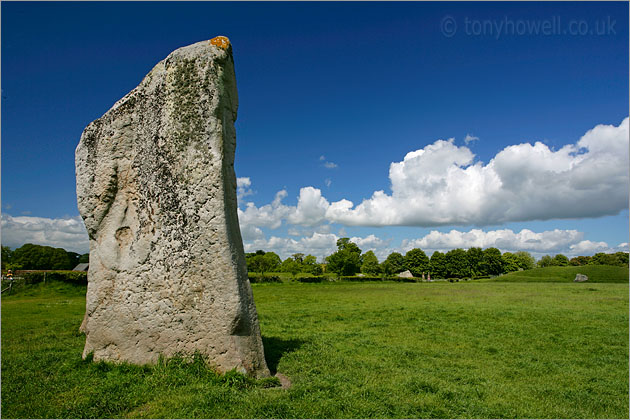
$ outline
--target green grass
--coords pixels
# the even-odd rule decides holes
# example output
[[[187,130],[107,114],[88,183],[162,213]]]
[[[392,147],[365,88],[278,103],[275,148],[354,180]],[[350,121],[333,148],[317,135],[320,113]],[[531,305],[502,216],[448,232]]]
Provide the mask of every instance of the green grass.
[[[84,337],[77,332],[84,312],[84,288],[48,285],[2,299],[2,417],[304,418],[628,418],[628,284],[498,283],[382,283],[267,284],[253,285],[269,367],[290,377],[294,385],[289,389],[267,388],[268,383],[248,380],[239,375],[218,376],[204,366],[199,358],[191,362],[176,360],[153,367],[119,366],[80,360]]]
[[[506,274],[486,281],[511,282],[573,282],[578,273],[589,276],[587,283],[629,283],[629,271],[628,267],[622,267],[603,265],[586,265],[588,266],[551,267],[539,268]]]

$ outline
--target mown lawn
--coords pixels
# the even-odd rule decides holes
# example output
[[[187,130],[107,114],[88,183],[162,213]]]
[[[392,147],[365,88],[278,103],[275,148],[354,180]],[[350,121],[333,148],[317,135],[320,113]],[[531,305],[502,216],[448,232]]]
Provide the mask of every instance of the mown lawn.
[[[269,382],[248,380],[238,375],[217,376],[197,359],[193,364],[177,360],[152,367],[117,366],[80,360],[84,337],[77,332],[84,312],[84,288],[52,284],[2,299],[2,417],[36,417],[271,418],[475,418],[628,418],[628,284],[506,283],[394,283],[268,284],[253,285],[269,367],[291,377],[291,389],[267,388]]]

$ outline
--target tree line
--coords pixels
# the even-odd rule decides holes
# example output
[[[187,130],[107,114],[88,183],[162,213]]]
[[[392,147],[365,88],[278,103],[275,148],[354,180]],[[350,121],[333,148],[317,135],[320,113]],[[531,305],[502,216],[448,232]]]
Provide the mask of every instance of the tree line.
[[[411,249],[404,255],[398,252],[391,252],[384,261],[380,262],[374,252],[370,250],[364,253],[359,247],[348,238],[340,238],[337,242],[337,251],[324,258],[324,264],[318,264],[315,255],[294,254],[283,261],[276,253],[261,250],[246,254],[248,271],[262,273],[269,272],[308,273],[319,275],[325,272],[343,276],[353,276],[359,273],[371,276],[392,276],[407,270],[415,277],[430,274],[432,278],[470,278],[491,276],[538,267],[558,266],[605,265],[628,266],[628,253],[620,252],[612,254],[598,253],[591,257],[578,256],[570,259],[562,254],[544,256],[538,261],[529,253],[524,251],[503,253],[495,247],[485,248],[473,247],[466,250],[459,248],[445,252],[435,251],[430,257],[420,248]]]
[[[1,252],[2,270],[10,269],[15,270],[72,270],[77,264],[89,262],[89,254],[80,254],[73,252],[69,252],[62,248],[55,248],[48,246],[37,245],[28,243],[14,250],[7,246],[1,246]]]
[[[283,260],[275,253],[261,250],[245,254],[248,271],[254,273],[287,272],[295,275],[299,273],[309,273],[316,276],[325,272],[343,276],[352,276],[360,273],[371,276],[391,276],[409,270],[415,278],[430,274],[434,278],[471,278],[495,275],[538,267],[597,265],[628,266],[628,252],[598,253],[592,256],[578,256],[570,259],[562,254],[544,256],[537,261],[526,251],[500,253],[499,249],[492,247],[484,249],[473,247],[467,250],[459,248],[443,253],[436,250],[429,258],[424,251],[418,248],[411,249],[404,255],[394,251],[381,263],[372,250],[364,252],[348,238],[340,238],[337,242],[337,251],[324,258],[324,263],[318,263],[316,256],[297,253]],[[2,269],[47,270],[72,270],[78,263],[89,263],[89,254],[80,254],[53,247],[37,245],[28,243],[14,250],[2,245]]]

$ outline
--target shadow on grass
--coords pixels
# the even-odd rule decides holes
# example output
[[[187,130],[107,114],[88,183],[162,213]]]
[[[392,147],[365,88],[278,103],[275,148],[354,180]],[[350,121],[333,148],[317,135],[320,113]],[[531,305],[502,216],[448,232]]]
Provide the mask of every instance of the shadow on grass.
[[[262,338],[267,365],[272,375],[276,375],[278,365],[280,360],[283,356],[300,348],[305,342],[301,340],[291,339],[293,340],[286,340],[276,337],[267,337],[263,336]]]

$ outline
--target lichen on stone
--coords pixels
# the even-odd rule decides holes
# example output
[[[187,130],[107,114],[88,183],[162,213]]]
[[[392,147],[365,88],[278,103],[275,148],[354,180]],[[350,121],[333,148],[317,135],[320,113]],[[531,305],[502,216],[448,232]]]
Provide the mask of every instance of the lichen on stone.
[[[230,42],[228,38],[224,36],[218,36],[214,38],[213,38],[209,41],[211,45],[217,46],[225,50],[226,50],[231,46]]]
[[[174,139],[176,143],[176,150],[181,153],[185,148],[187,144],[198,142],[200,140],[204,130],[204,125],[199,114],[199,110],[201,87],[201,83],[198,77],[195,60],[191,59],[185,59],[175,67],[173,84],[174,92],[174,116],[179,124],[179,128],[174,134]]]

